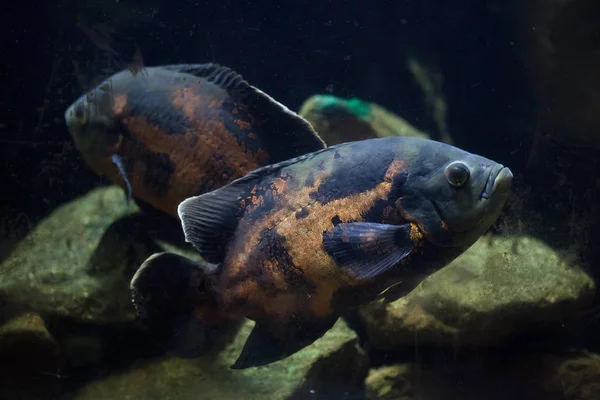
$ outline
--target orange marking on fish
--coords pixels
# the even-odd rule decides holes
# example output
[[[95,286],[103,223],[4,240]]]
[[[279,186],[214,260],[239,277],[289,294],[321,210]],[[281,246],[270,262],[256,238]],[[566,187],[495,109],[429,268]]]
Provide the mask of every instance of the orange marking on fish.
[[[276,194],[283,194],[287,186],[287,181],[283,179],[279,178],[277,178],[273,180],[272,185],[275,188]]]
[[[393,178],[398,174],[402,172],[406,171],[406,162],[402,161],[395,158],[394,159],[390,164],[385,174],[384,179],[387,182],[392,182]]]
[[[215,109],[216,108],[221,109],[223,104],[223,100],[221,99],[214,99],[209,102],[209,108]]]
[[[410,225],[411,228],[409,236],[411,241],[412,241],[416,244],[421,241],[422,241],[423,237],[423,234],[420,229],[416,224],[411,222]]]
[[[119,94],[114,97],[113,111],[113,115],[117,117],[123,114],[124,111],[127,104],[128,97],[127,94]]]
[[[187,87],[182,90],[178,89],[174,91],[177,95],[172,97],[172,101],[173,105],[182,109],[185,116],[193,120],[196,116],[196,110],[202,106],[202,97],[194,92],[192,88]]]
[[[237,119],[233,121],[241,128],[239,129],[245,130],[247,131],[251,129],[251,125],[249,122],[241,120],[242,119]]]
[[[256,140],[257,138],[256,134],[255,134],[251,132],[252,133],[250,133],[247,135],[248,139],[252,140]]]
[[[406,166],[398,162],[391,163],[385,175],[386,179],[370,190],[322,204],[310,197],[331,175],[333,156],[322,173],[316,177],[313,186],[297,186],[305,180],[301,173],[294,177],[288,179],[283,187],[277,189],[278,193],[287,193],[287,197],[281,197],[279,205],[260,221],[248,222],[242,220],[238,226],[238,236],[245,239],[236,243],[226,256],[222,278],[225,283],[220,290],[225,304],[241,304],[237,299],[244,298],[255,301],[247,305],[247,315],[251,318],[264,316],[256,313],[272,311],[268,301],[259,294],[252,294],[250,290],[265,290],[260,286],[249,286],[246,282],[251,281],[259,269],[261,279],[268,282],[278,281],[281,271],[277,270],[267,270],[262,267],[268,255],[265,251],[258,255],[254,249],[261,242],[264,229],[271,229],[284,240],[282,244],[296,267],[303,271],[301,278],[313,284],[316,289],[309,295],[297,297],[296,301],[283,301],[275,317],[280,318],[300,313],[312,318],[326,317],[332,313],[331,299],[333,294],[342,287],[348,285],[359,285],[364,282],[355,279],[341,269],[328,254],[322,243],[323,232],[333,228],[332,218],[337,216],[342,222],[364,221],[363,217],[372,207],[377,200],[387,199],[392,187],[393,176]],[[297,209],[307,209],[307,215],[301,219],[294,218]],[[314,172],[308,165],[305,173]],[[296,184],[291,186],[289,179],[294,179]]]
[[[197,129],[190,128],[185,134],[172,134],[162,131],[159,127],[149,124],[145,116],[125,117],[123,122],[130,132],[152,153],[166,153],[176,168],[170,179],[167,194],[161,197],[156,196],[144,183],[143,177],[147,169],[154,167],[144,164],[145,160],[136,157],[137,151],[135,143],[124,143],[122,155],[135,161],[131,178],[131,183],[136,196],[167,213],[176,216],[179,203],[193,195],[199,194],[203,183],[208,183],[208,189],[220,187],[262,165],[250,151],[242,147],[225,127],[222,121],[213,119],[201,121],[202,127]],[[222,171],[233,171],[227,175]]]
[[[184,115],[191,120],[198,122],[212,120],[220,120],[219,112],[222,108],[226,93],[220,88],[210,85],[203,84],[199,82],[185,87],[176,87],[171,90],[169,94],[172,105],[177,109],[181,109]]]

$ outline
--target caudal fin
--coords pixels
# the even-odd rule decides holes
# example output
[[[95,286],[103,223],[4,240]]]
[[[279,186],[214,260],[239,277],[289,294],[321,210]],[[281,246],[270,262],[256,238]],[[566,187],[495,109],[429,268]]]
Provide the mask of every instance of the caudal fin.
[[[216,312],[215,299],[210,288],[211,266],[198,263],[185,257],[169,252],[155,253],[145,261],[131,280],[130,289],[133,303],[139,319],[164,348],[181,357],[192,358],[200,355],[210,348],[218,326],[218,320],[201,320],[196,316],[204,314],[208,317]]]

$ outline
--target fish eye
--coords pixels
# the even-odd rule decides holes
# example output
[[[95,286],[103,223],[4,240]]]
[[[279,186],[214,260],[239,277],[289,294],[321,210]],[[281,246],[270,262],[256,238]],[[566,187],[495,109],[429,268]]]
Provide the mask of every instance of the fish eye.
[[[76,106],[74,110],[75,118],[82,124],[86,122],[87,114],[86,110],[84,105],[80,103]]]
[[[445,174],[448,181],[453,187],[458,188],[463,187],[468,181],[470,177],[470,171],[468,167],[464,163],[460,162],[453,162],[446,167]]]

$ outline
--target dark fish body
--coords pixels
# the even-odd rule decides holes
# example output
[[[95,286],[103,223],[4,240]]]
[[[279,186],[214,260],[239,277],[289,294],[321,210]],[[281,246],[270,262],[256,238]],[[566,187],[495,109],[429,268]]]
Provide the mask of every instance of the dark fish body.
[[[247,317],[257,322],[234,368],[243,368],[274,362],[298,351],[323,335],[344,311],[380,297],[384,290],[397,283],[405,284],[404,292],[410,291],[425,276],[444,266],[476,241],[496,220],[508,195],[512,176],[509,169],[492,161],[442,143],[419,138],[397,137],[346,143],[259,169],[215,191],[185,200],[178,209],[186,238],[213,267],[190,264],[189,260],[167,253],[155,255],[145,262],[132,281],[133,299],[139,312],[149,318],[165,315],[164,310],[194,317],[206,322],[225,317]],[[176,272],[180,276],[175,285],[160,284],[160,279]],[[158,300],[156,285],[173,297]]]
[[[86,161],[95,172],[124,187],[130,186],[133,197],[173,216],[177,216],[177,205],[186,198],[213,190],[261,166],[281,161],[324,148],[324,144],[306,121],[248,83],[239,75],[228,68],[214,64],[187,64],[145,67],[142,74],[133,74],[128,69],[115,74],[73,103],[65,113],[67,124],[77,146]]]

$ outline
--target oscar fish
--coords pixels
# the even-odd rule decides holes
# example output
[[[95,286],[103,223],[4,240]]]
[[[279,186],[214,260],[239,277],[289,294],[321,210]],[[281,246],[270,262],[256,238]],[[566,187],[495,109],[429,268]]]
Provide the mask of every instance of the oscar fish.
[[[130,283],[133,302],[141,320],[162,328],[160,339],[177,352],[176,340],[191,340],[187,326],[197,320],[210,324],[225,318],[246,317],[256,322],[233,368],[240,369],[276,362],[302,349],[321,337],[347,311],[379,298],[393,285],[403,283],[405,293],[411,290],[427,275],[439,270],[473,244],[497,219],[509,194],[512,180],[510,169],[496,162],[441,142],[416,137],[390,137],[343,143],[273,165],[260,168],[215,191],[186,199],[177,208],[186,240],[194,246],[207,264],[200,264],[168,252],[154,254],[142,264]]]
[[[262,166],[275,163],[324,148],[324,143],[308,122],[244,80],[242,76],[227,67],[216,64],[181,64],[144,67],[144,74],[134,74],[126,69],[111,76],[75,101],[65,112],[65,121],[77,147],[88,165],[100,176],[106,176],[114,183],[121,185],[128,192],[128,197],[177,218],[177,206],[186,198],[213,190]]]

